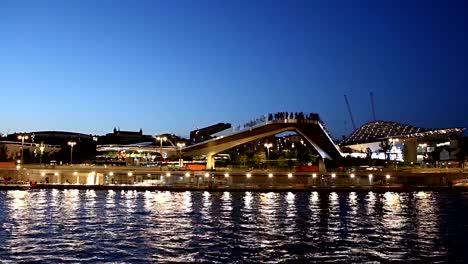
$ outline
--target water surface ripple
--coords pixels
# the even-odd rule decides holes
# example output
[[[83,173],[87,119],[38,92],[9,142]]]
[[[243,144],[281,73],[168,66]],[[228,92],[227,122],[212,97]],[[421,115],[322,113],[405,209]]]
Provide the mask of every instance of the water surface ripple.
[[[393,193],[354,192],[308,193],[200,192],[158,192],[71,190],[33,190],[29,191],[0,191],[0,263],[156,263],[160,262],[259,263],[360,262],[468,262],[468,193],[441,193],[427,192]]]

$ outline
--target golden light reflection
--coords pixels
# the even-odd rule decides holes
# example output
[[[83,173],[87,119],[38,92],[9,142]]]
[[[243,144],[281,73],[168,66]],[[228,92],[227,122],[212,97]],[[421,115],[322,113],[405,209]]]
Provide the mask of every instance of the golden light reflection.
[[[404,227],[406,218],[401,214],[402,208],[400,200],[400,194],[391,192],[387,192],[383,195],[384,199],[383,210],[384,208],[383,223],[384,227],[390,232],[400,232],[403,227]]]
[[[335,192],[331,192],[329,195],[329,199],[331,203],[332,204],[334,205],[338,203],[338,194]]]
[[[187,212],[191,212],[192,208],[192,193],[189,191],[187,191],[183,193],[183,203],[182,203],[184,211]]]
[[[289,204],[294,204],[295,196],[295,194],[291,192],[288,192],[287,197],[286,195],[286,200],[288,203]]]
[[[310,201],[312,204],[316,204],[319,200],[319,196],[318,192],[312,192],[311,196],[310,197]]]
[[[349,197],[349,201],[350,205],[356,205],[357,201],[357,196],[355,192],[350,192]]]
[[[154,194],[150,191],[146,190],[144,194],[144,206],[146,210],[150,211],[152,210],[153,200]]]
[[[18,190],[14,190],[12,191],[8,191],[8,197],[13,200],[13,208],[14,210],[23,209],[26,205],[26,200],[29,196],[29,193],[26,191]]]
[[[244,205],[246,209],[251,209],[251,202],[253,198],[253,197],[251,192],[246,192],[244,198]]]

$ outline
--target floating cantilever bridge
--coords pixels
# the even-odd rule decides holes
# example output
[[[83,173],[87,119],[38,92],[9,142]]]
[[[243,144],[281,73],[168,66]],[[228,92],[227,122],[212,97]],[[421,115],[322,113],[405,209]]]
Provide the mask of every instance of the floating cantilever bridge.
[[[320,122],[315,120],[297,119],[281,119],[262,122],[261,124],[238,131],[228,135],[222,136],[183,148],[182,151],[185,155],[192,156],[198,156],[205,155],[207,158],[207,168],[214,168],[214,155],[237,146],[284,132],[289,131],[295,131],[300,135],[314,147],[322,158],[334,159],[338,159],[342,157],[341,152],[337,146],[330,137]]]

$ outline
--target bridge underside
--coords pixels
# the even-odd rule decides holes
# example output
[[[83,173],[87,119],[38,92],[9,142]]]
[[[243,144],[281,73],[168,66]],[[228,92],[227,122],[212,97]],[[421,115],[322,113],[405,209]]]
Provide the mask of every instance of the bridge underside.
[[[206,155],[208,160],[214,155],[224,151],[249,142],[257,140],[288,131],[295,131],[311,144],[317,151],[322,158],[334,159],[338,159],[342,157],[341,152],[318,122],[274,122],[267,124],[217,139],[211,140],[187,147],[183,151],[184,155],[197,156]]]

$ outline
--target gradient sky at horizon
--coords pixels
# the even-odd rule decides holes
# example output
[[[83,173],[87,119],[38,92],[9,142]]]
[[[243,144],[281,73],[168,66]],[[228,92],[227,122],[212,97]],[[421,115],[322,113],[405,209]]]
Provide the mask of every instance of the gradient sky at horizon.
[[[358,126],[372,120],[369,92],[374,92],[377,119],[401,122],[431,128],[468,126],[467,88],[468,74],[467,4],[462,1],[159,1],[36,1],[6,0],[0,2],[0,83],[3,109],[0,125],[0,133],[47,130],[59,130],[98,134],[109,133],[115,127],[125,130],[143,130],[145,134],[172,133],[187,136],[190,130],[220,122],[241,124],[268,112],[285,111],[318,112],[336,138],[352,133],[352,127],[343,96],[347,94]]]

